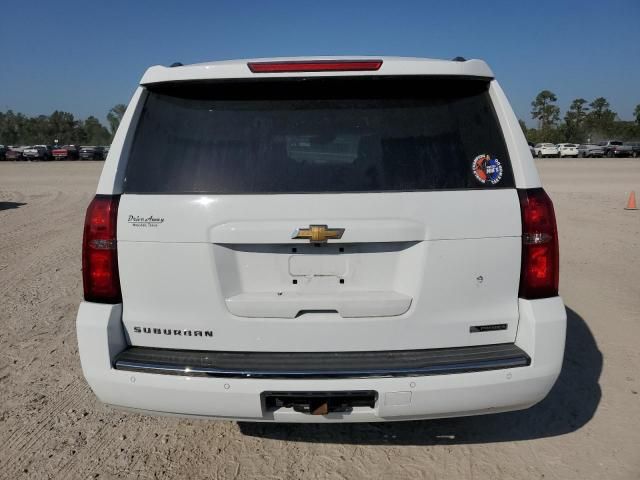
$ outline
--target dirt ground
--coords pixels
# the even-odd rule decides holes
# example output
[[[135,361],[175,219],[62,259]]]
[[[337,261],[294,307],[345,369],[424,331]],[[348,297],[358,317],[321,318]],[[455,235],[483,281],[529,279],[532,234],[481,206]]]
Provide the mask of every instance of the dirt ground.
[[[159,478],[380,479],[384,478],[565,479],[640,479],[640,213],[622,210],[631,189],[640,194],[640,159],[550,160],[537,161],[546,188],[555,202],[561,241],[561,291],[568,310],[568,340],[564,367],[560,379],[547,399],[527,411],[467,418],[390,424],[291,425],[249,424],[144,416],[116,411],[99,404],[82,378],[73,323],[81,296],[80,249],[84,211],[95,189],[102,162],[0,163],[0,470],[0,479]]]

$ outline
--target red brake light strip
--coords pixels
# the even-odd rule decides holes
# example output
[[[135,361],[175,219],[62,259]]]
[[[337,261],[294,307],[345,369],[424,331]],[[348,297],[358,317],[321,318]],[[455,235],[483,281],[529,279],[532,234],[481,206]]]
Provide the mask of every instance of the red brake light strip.
[[[249,62],[248,66],[252,73],[281,73],[304,72],[321,72],[344,71],[375,71],[379,70],[382,64],[382,60],[347,60],[343,61],[329,60],[314,60],[312,61],[296,61],[274,62]]]

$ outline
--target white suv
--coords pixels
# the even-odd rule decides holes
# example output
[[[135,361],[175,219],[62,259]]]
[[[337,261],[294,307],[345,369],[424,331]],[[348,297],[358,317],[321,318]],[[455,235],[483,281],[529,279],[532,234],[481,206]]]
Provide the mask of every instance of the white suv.
[[[407,58],[313,58],[227,61],[176,67],[153,66],[145,73],[116,134],[86,218],[83,245],[84,298],[77,317],[79,352],[85,377],[96,395],[107,404],[146,411],[242,420],[293,422],[345,422],[401,420],[482,414],[527,408],[545,397],[558,377],[563,359],[566,317],[562,300],[558,295],[558,242],[552,203],[543,190],[519,123],[491,70],[482,60],[450,61]]]

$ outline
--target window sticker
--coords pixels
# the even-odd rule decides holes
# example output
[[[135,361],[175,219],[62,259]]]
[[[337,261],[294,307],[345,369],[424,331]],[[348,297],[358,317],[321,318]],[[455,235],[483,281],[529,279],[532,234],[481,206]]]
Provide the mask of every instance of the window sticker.
[[[472,163],[472,170],[475,177],[481,184],[487,184],[495,185],[499,183],[503,174],[503,168],[500,162],[497,158],[493,158],[488,154],[483,154],[476,156]]]

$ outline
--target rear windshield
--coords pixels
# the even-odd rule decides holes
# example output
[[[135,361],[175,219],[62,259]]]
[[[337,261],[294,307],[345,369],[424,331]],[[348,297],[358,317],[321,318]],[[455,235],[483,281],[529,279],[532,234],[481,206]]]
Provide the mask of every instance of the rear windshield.
[[[506,147],[488,93],[488,81],[421,77],[399,78],[364,77],[233,82],[188,82],[161,84],[150,89],[135,135],[125,176],[125,193],[187,193],[242,194],[399,191],[446,189],[512,188],[514,183]]]

